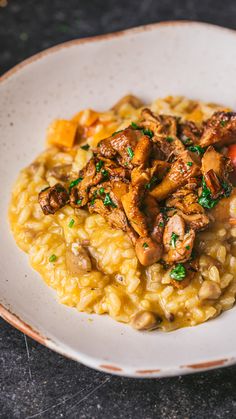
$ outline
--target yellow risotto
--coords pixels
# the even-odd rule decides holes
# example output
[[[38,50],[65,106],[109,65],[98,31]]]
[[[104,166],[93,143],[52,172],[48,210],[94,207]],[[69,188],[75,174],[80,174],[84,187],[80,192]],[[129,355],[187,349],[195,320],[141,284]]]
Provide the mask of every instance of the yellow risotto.
[[[236,292],[236,227],[228,221],[218,221],[211,223],[207,229],[198,233],[194,249],[198,252],[198,268],[190,282],[184,287],[176,287],[171,280],[169,271],[160,261],[147,266],[142,266],[137,257],[134,246],[127,232],[111,227],[102,215],[89,212],[87,208],[76,208],[66,205],[53,214],[44,215],[38,201],[38,194],[45,188],[51,187],[59,182],[53,168],[59,166],[68,167],[73,180],[92,157],[92,149],[96,147],[99,141],[110,136],[115,132],[122,130],[139,119],[142,106],[138,107],[129,101],[124,100],[116,107],[106,112],[96,112],[88,109],[80,112],[72,118],[73,125],[69,129],[75,127],[77,139],[69,148],[62,144],[57,146],[53,142],[53,126],[49,135],[50,146],[20,173],[13,189],[9,212],[10,225],[18,246],[29,255],[29,261],[33,268],[39,272],[46,284],[56,290],[59,302],[87,313],[107,314],[119,322],[130,323],[138,329],[153,329],[153,318],[158,318],[158,328],[167,331],[186,326],[196,325],[216,316],[234,305]],[[167,97],[153,102],[149,107],[154,113],[172,115],[194,122],[197,126],[209,118],[216,110],[226,110],[218,105],[197,102],[181,97]],[[76,258],[81,246],[85,247],[91,258],[91,269],[77,274],[68,269],[67,258],[68,249]],[[216,295],[211,298],[200,298],[204,291],[204,285],[216,285]],[[231,200],[230,217],[236,217],[236,200]]]

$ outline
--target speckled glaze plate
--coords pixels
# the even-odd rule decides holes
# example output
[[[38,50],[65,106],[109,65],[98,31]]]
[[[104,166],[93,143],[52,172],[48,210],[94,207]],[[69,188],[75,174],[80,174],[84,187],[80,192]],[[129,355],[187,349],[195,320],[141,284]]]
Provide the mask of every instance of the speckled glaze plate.
[[[29,267],[26,255],[17,248],[11,235],[7,219],[7,209],[12,185],[20,169],[29,163],[43,149],[46,128],[52,119],[59,117],[70,117],[79,110],[88,107],[104,110],[110,107],[115,101],[128,92],[132,92],[148,102],[167,94],[182,95],[205,101],[219,102],[236,108],[236,32],[207,24],[191,22],[165,22],[89,39],[77,40],[57,46],[33,57],[17,66],[3,76],[0,81],[0,167],[1,189],[0,211],[1,217],[0,314],[7,321],[37,341],[62,354],[96,369],[121,375],[137,377],[157,377],[183,374],[233,364],[236,359],[235,308],[208,322],[197,327],[187,328],[168,333],[157,331],[149,333],[138,332],[125,325],[117,323],[107,316],[87,315],[57,303],[55,293],[46,286],[38,274]]]

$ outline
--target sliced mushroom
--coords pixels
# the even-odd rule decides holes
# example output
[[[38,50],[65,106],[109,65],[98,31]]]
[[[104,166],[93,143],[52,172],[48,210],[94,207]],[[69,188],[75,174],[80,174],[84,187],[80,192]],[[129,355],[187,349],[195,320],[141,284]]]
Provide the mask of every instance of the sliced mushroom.
[[[69,200],[69,196],[67,190],[59,183],[58,183],[52,187],[48,187],[44,189],[39,193],[38,198],[39,203],[45,215],[52,214],[53,214],[58,210],[67,204]]]
[[[192,252],[193,247],[195,238],[195,232],[191,229],[185,233],[185,223],[182,217],[175,213],[169,220],[164,230],[163,239],[164,246],[167,253],[164,255],[164,259],[168,264],[172,264],[178,262],[183,262],[187,261],[190,257]]]
[[[68,271],[72,274],[83,274],[92,270],[92,264],[88,252],[85,248],[80,245],[78,245],[73,251],[69,247],[66,251],[66,264]]]
[[[159,261],[162,255],[162,245],[158,243],[157,243],[148,237],[143,237],[145,238],[139,238],[136,243],[135,248],[136,254],[140,262],[143,266],[148,266],[153,264],[154,263]]]
[[[58,165],[48,170],[47,175],[47,176],[51,176],[63,182],[65,182],[69,180],[69,178],[72,166],[71,164],[65,164],[61,165]]]
[[[213,299],[217,299],[220,297],[221,293],[221,289],[219,285],[215,282],[207,280],[205,280],[202,285],[199,291],[199,296],[200,300]]]
[[[189,179],[193,177],[197,177],[201,174],[200,169],[197,163],[196,165],[194,153],[191,153],[186,150],[179,155],[177,160],[171,166],[170,170],[164,178],[150,193],[153,196],[159,201],[161,201],[165,199],[174,192],[181,187],[187,183]]]
[[[158,315],[152,312],[148,311],[138,311],[132,318],[131,322],[131,326],[136,329],[139,330],[153,330],[157,328],[161,322],[162,320]]]

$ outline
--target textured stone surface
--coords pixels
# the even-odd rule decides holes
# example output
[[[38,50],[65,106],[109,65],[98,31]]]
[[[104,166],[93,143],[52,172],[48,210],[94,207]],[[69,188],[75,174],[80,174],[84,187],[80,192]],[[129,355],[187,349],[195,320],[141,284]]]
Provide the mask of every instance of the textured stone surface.
[[[189,376],[155,380],[137,380],[110,376],[90,369],[72,361],[68,360],[32,341],[0,319],[0,418],[6,419],[19,418],[96,418],[100,419],[112,418],[139,419],[164,418],[168,419],[181,418],[185,419],[236,418],[236,366]],[[9,7],[0,10],[0,74],[23,59],[43,49],[66,40],[119,30],[137,25],[163,20],[183,19],[202,20],[235,28],[236,16],[236,2],[232,0],[224,3],[218,0],[145,0],[141,1],[125,0],[40,0],[9,0]]]

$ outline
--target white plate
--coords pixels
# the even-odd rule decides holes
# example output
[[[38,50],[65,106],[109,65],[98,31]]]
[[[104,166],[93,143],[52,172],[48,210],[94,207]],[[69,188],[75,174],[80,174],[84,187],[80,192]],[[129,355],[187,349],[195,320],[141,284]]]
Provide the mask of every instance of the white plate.
[[[207,101],[219,102],[236,108],[236,35],[233,31],[206,24],[190,22],[168,22],[138,28],[115,34],[69,42],[41,53],[17,66],[0,79],[0,161],[1,196],[0,205],[1,223],[0,303],[0,313],[7,321],[50,348],[96,369],[127,376],[140,377],[156,377],[181,374],[232,364],[236,359],[236,310],[232,309],[216,319],[196,327],[183,329],[168,333],[158,331],[150,333],[140,333],[105,316],[87,315],[57,303],[55,293],[47,287],[37,273],[29,267],[26,255],[17,248],[10,233],[7,218],[7,210],[12,184],[21,168],[28,164],[44,147],[45,130],[51,120],[58,117],[70,117],[79,110],[88,107],[105,110],[124,94],[131,92],[148,101],[167,94],[180,95]]]

